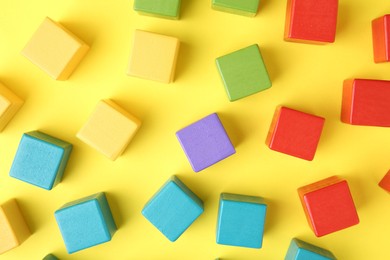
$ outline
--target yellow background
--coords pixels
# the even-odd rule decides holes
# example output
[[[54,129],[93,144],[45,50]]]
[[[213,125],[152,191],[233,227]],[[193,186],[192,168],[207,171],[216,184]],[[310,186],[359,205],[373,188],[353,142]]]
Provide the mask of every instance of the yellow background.
[[[390,196],[376,185],[390,167],[390,128],[361,127],[344,124],[339,120],[343,79],[355,77],[381,79],[389,79],[390,64],[374,64],[371,37],[371,20],[390,12],[389,0],[340,0],[336,43],[322,46],[283,42],[286,1],[262,0],[259,12],[255,19],[213,11],[208,0],[183,0],[180,21],[173,21],[137,15],[132,9],[133,1],[123,0],[11,0],[2,0],[0,4],[0,80],[24,100],[25,104],[16,116],[0,135],[0,203],[12,198],[17,199],[33,233],[21,246],[0,256],[0,259],[40,259],[50,252],[62,259],[184,259],[283,259],[292,237],[296,237],[330,250],[340,259],[390,259],[389,243]],[[110,242],[69,255],[67,255],[53,212],[65,203],[101,191],[106,191],[119,230]],[[361,223],[348,229],[319,238],[315,237],[306,221],[296,188],[332,175],[340,175],[348,180],[358,211]],[[22,133],[33,130],[39,130],[72,143],[74,147],[63,181],[50,192],[9,177],[8,173]],[[90,45],[91,49],[69,80],[61,82],[52,79],[19,53],[46,15],[58,21]],[[268,208],[263,249],[251,249],[218,245],[214,242],[219,196],[220,192],[227,192],[261,196],[267,200]],[[175,174],[204,201],[205,211],[175,243],[171,243],[139,213],[146,202],[170,176]],[[75,136],[90,114],[99,100],[110,98],[143,121],[143,125],[122,156],[113,162],[80,141]],[[284,105],[327,118],[314,162],[309,162],[272,151],[264,143],[275,108],[279,105]],[[132,36],[135,28],[178,37],[181,42],[175,82],[169,85],[128,77],[125,73],[131,49]],[[213,112],[218,112],[237,150],[235,155],[199,173],[193,172],[175,136],[177,130]],[[271,89],[232,103],[228,101],[215,65],[215,58],[255,43],[259,44],[273,84]]]

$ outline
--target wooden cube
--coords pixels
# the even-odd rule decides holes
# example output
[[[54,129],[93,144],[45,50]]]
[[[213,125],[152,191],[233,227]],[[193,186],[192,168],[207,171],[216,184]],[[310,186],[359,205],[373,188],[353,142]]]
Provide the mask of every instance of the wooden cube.
[[[373,20],[372,23],[373,50],[374,52],[374,60],[376,63],[385,62],[389,62],[390,60],[390,15],[388,14]]]
[[[5,86],[1,83],[0,84],[0,133],[15,115],[20,108],[23,104],[24,102],[12,92]]]
[[[139,13],[139,14],[153,16],[162,18],[175,19],[179,19],[180,13],[181,0],[135,0],[134,2],[133,9]]]
[[[336,260],[336,258],[333,254],[333,253],[328,250],[325,249],[303,241],[295,238],[291,240],[291,241],[285,260]]]
[[[388,192],[390,192],[390,169],[387,173],[382,179],[379,183],[379,186]]]
[[[237,1],[227,0],[213,0],[212,3],[212,8],[215,10],[241,15],[252,17],[256,16],[259,6],[259,0],[241,0]]]

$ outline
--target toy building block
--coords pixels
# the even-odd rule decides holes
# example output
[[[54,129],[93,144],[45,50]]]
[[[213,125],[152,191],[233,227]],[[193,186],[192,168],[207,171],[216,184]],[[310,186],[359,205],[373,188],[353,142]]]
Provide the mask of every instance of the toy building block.
[[[318,144],[324,124],[325,118],[320,117],[302,112],[285,107],[282,106],[277,108],[274,115],[269,131],[266,142],[270,149],[293,156],[310,161],[313,160]]]
[[[86,123],[77,134],[77,137],[84,142],[97,150],[112,160],[114,160],[122,154],[138,130],[141,125],[140,121],[111,100],[107,99],[100,101]]]
[[[9,122],[14,116],[23,104],[23,101],[1,83],[0,84],[0,132],[2,131]]]
[[[45,18],[43,22],[39,27],[25,47],[22,51],[22,54],[33,63],[52,77],[57,80],[67,80],[71,74],[81,61],[89,49],[88,45],[73,34],[60,24],[54,21],[49,18]]]
[[[335,176],[333,176],[300,188],[298,190],[300,198],[306,217],[311,228],[317,237],[320,237],[349,227],[359,223],[359,219],[356,210],[349,188],[347,181]]]
[[[162,18],[175,19],[179,19],[180,13],[181,0],[135,0],[134,3],[133,9],[139,13],[139,14],[153,16]]]
[[[345,80],[343,86],[341,121],[348,124],[356,125],[373,126],[390,127],[390,81],[381,80],[359,79],[352,79],[350,80]]]
[[[338,10],[338,0],[287,0],[287,10],[285,28],[285,33],[284,37],[286,41],[313,43],[331,43],[335,41],[336,30]]]
[[[198,172],[236,153],[235,150],[217,114],[213,113],[186,127],[178,131],[176,135],[194,171]]]
[[[220,197],[217,230],[217,236],[216,240],[218,244],[254,248],[261,248],[262,244],[267,205],[264,202],[263,198],[250,196],[222,193]]]
[[[59,260],[57,257],[52,254],[49,254],[42,259],[44,260]]]
[[[203,212],[203,202],[184,184],[176,177],[172,176],[160,189],[147,203],[144,207],[142,211],[143,216],[149,221],[166,237],[173,242],[177,240],[184,232]]]
[[[213,0],[212,3],[212,8],[215,10],[231,13],[241,15],[253,17],[256,16],[258,9],[260,0],[242,0],[238,1],[234,0]]]
[[[389,62],[390,60],[390,16],[389,14],[378,18],[372,21],[372,28],[373,44],[374,56],[374,60],[376,63],[385,62]]]
[[[258,45],[255,44],[220,57],[215,60],[227,94],[230,101],[234,101],[270,88],[272,84],[271,82]]]
[[[379,186],[388,192],[390,192],[390,169],[387,173],[382,179],[379,183]]]
[[[139,30],[136,30],[134,34],[133,47],[132,54],[131,54],[127,73],[129,76],[133,76],[145,79],[157,81],[165,83],[171,83],[174,79],[175,69],[178,55],[180,42],[177,38]]]
[[[96,245],[110,241],[117,229],[107,200],[104,192],[102,192],[65,204],[55,212],[55,217],[64,241],[67,250],[70,254]]]
[[[295,238],[291,240],[291,241],[285,260],[336,260],[336,257],[328,250],[319,247],[308,243],[298,239]]]
[[[25,221],[18,205],[15,199],[12,199],[0,205],[0,228],[1,232],[0,247],[0,254],[10,250],[18,246],[30,236],[30,232],[28,227]]]
[[[20,180],[50,191],[54,186],[60,182],[64,173],[72,148],[72,144],[61,140],[38,131],[34,131],[23,134],[10,171],[10,176]]]

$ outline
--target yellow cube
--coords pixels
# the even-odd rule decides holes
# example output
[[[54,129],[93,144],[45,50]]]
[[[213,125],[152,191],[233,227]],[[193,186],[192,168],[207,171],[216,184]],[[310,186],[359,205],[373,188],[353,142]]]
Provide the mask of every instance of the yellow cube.
[[[53,78],[57,80],[66,80],[71,74],[80,62],[87,52],[89,48],[88,45],[81,40],[61,25],[47,17],[39,27],[25,47],[22,51],[22,54],[32,62],[47,73]]]
[[[99,151],[112,160],[114,160],[122,154],[139,128],[141,124],[140,120],[130,114],[111,100],[101,100],[96,107],[89,119],[77,134],[78,138],[87,144]]]
[[[14,116],[23,104],[23,101],[13,93],[1,83],[0,84],[0,132],[3,130],[8,123]]]
[[[28,227],[21,213],[17,203],[15,199],[11,199],[5,203],[0,206],[0,231],[1,235],[0,244],[0,254],[1,254],[18,246],[30,236],[30,232]]]
[[[131,54],[127,73],[128,75],[170,84],[174,79],[175,69],[180,44],[179,39],[172,37],[153,33],[139,30],[136,30],[134,36],[132,54]]]

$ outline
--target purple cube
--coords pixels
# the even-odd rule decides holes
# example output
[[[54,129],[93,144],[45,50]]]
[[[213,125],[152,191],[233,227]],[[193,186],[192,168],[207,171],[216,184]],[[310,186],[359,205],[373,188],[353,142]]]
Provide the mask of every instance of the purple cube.
[[[222,160],[235,153],[235,150],[217,114],[214,113],[178,131],[176,135],[194,171],[198,172]]]

